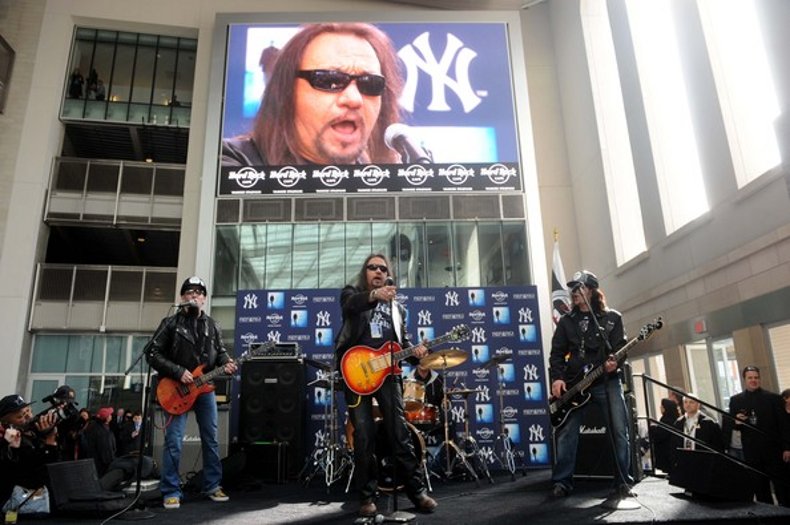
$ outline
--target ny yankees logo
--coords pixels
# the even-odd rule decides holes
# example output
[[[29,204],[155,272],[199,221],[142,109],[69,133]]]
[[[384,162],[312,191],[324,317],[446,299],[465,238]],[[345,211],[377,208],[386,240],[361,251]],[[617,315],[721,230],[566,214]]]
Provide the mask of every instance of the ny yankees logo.
[[[537,424],[534,424],[529,427],[529,442],[541,442],[545,440],[544,435],[544,430],[542,426]]]
[[[484,328],[480,327],[475,327],[471,333],[471,341],[474,343],[482,343],[486,342],[486,332]]]
[[[524,381],[534,381],[538,380],[538,367],[533,364],[528,364],[523,367],[524,371]]]
[[[457,292],[451,291],[446,293],[445,294],[445,306],[459,306],[459,296]]]
[[[424,326],[428,326],[432,324],[432,316],[430,311],[424,310],[420,310],[418,313],[418,325]]]
[[[489,387],[485,386],[479,386],[475,395],[475,400],[477,403],[486,402],[490,401],[490,391]]]
[[[258,308],[258,296],[253,293],[248,294],[243,297],[244,302],[243,305],[243,309],[254,309]]]
[[[428,111],[451,111],[446,99],[446,88],[452,90],[461,101],[464,112],[469,113],[482,102],[471,86],[469,75],[470,64],[477,55],[475,51],[465,47],[463,42],[451,33],[447,33],[445,50],[439,60],[435,57],[430,45],[430,34],[425,32],[415,38],[412,44],[405,46],[398,51],[398,56],[403,60],[407,70],[406,82],[399,102],[409,112],[414,111],[414,102],[417,90],[418,74],[420,70],[428,74],[431,80],[431,101],[428,106]],[[455,79],[449,76],[450,67],[454,65]]]
[[[331,326],[330,316],[330,312],[322,310],[316,314],[316,327],[327,326]]]
[[[519,323],[533,323],[533,316],[531,308],[522,308],[518,310],[519,318]]]
[[[267,340],[270,341],[275,341],[276,343],[280,343],[281,338],[281,334],[279,331],[275,330],[273,331],[269,331],[267,334]]]

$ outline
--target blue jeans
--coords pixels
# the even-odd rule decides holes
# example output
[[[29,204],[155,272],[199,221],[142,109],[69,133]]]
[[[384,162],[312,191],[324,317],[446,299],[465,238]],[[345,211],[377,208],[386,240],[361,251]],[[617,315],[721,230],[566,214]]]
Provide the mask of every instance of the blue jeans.
[[[219,488],[222,477],[222,468],[219,453],[217,438],[217,409],[214,391],[198,396],[192,409],[197,420],[201,442],[203,465],[203,493],[210,493]],[[184,432],[189,412],[179,415],[174,415],[166,428],[163,452],[160,488],[163,497],[176,497],[181,498],[182,494],[180,484],[179,465],[184,437]]]
[[[625,484],[630,486],[634,483],[630,471],[630,445],[628,431],[627,412],[621,383],[616,375],[601,383],[595,384],[587,390],[591,395],[590,402],[595,403],[600,407],[608,433],[614,437],[615,444],[617,469],[614,478],[614,486]],[[573,489],[573,474],[575,469],[580,427],[583,421],[583,413],[587,406],[571,411],[565,423],[556,433],[555,463],[552,476],[553,483],[560,484],[569,491]],[[606,413],[611,414],[611,424],[613,428],[609,429],[609,420]],[[607,447],[611,442],[607,440]]]

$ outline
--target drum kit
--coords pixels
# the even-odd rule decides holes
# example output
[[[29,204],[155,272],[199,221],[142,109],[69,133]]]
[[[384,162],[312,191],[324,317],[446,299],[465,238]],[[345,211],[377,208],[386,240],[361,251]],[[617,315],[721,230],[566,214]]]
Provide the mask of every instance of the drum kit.
[[[428,490],[432,490],[430,480],[432,476],[442,479],[457,477],[471,478],[479,485],[481,477],[493,484],[493,479],[488,468],[489,458],[470,434],[468,411],[468,395],[478,393],[477,389],[460,388],[444,389],[440,407],[427,402],[425,384],[413,378],[405,378],[403,384],[404,414],[412,443],[425,475]],[[342,389],[342,377],[332,366],[307,359],[307,363],[319,368],[319,378],[307,385],[329,389],[328,401],[325,405],[325,429],[321,434],[299,477],[306,486],[321,472],[328,489],[348,471],[348,481],[345,491],[349,491],[354,468],[353,459],[353,426],[347,415],[345,422],[345,446],[338,441],[338,421],[335,394]],[[492,455],[502,468],[514,476],[517,455],[503,421],[503,382],[499,378],[500,431]],[[447,369],[461,365],[468,359],[468,353],[458,348],[450,348],[433,352],[419,360],[421,366],[438,372],[446,386]],[[379,481],[382,488],[387,489],[385,481],[392,482],[392,473],[387,474],[389,452],[385,450],[387,441],[380,411],[374,397],[373,402],[373,416],[376,421],[376,455],[379,459]],[[463,404],[463,434],[460,447],[451,433],[451,418],[452,400],[460,400]],[[426,435],[436,435],[443,430],[443,442],[431,452],[426,446]],[[500,364],[511,356],[496,356],[484,364],[483,368],[497,367],[501,374]]]

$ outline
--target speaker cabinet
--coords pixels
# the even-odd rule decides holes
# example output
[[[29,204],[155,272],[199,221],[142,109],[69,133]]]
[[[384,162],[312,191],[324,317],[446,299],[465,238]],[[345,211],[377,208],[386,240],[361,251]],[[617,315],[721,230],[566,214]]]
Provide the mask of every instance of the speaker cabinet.
[[[242,365],[239,424],[238,439],[243,444],[272,444],[287,443],[287,473],[289,477],[296,477],[302,466],[305,455],[304,446],[306,392],[305,387],[305,371],[302,363],[291,360],[250,360]]]
[[[612,478],[614,474],[614,465],[612,447],[610,442],[608,425],[599,407],[592,401],[584,408],[583,421],[579,431],[579,443],[577,451],[577,459],[575,477],[602,478]]]
[[[752,502],[753,495],[750,472],[743,467],[714,452],[703,450],[676,449],[675,454],[675,463],[669,477],[669,484],[683,488],[690,491],[694,494],[729,501]]]
[[[193,412],[188,412],[179,467],[179,473],[183,475],[194,472],[199,472],[203,469],[200,435],[196,417]],[[169,415],[157,406],[153,418],[154,423],[153,434],[153,457],[161,466],[164,441],[164,431]],[[218,411],[218,441],[220,458],[225,458],[228,454],[229,418],[230,411],[221,407]]]

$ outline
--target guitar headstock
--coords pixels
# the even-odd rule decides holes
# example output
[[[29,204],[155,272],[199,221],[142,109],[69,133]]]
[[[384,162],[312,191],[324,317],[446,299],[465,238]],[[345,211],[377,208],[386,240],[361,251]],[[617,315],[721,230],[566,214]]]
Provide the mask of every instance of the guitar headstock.
[[[663,320],[660,316],[651,323],[646,323],[640,330],[638,338],[641,341],[647,340],[648,338],[652,336],[655,331],[661,329],[663,325]]]
[[[461,341],[468,339],[470,334],[470,330],[468,326],[464,324],[456,326],[452,328],[448,335],[452,341],[456,342]]]

